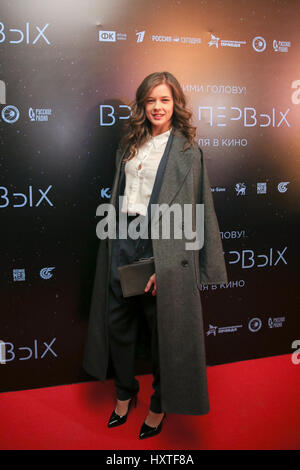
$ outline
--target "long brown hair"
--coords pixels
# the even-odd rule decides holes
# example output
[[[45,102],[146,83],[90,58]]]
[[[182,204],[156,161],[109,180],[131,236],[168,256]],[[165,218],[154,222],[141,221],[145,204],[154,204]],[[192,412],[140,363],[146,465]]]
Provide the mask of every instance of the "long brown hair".
[[[196,127],[191,126],[191,121],[192,115],[191,111],[187,109],[185,96],[179,83],[175,77],[170,72],[155,72],[145,77],[141,84],[137,89],[135,99],[131,105],[132,113],[124,128],[124,134],[120,144],[121,148],[126,149],[129,145],[129,155],[126,161],[134,157],[139,147],[145,143],[151,136],[151,124],[146,116],[145,109],[145,105],[147,97],[153,88],[158,85],[164,84],[168,84],[171,88],[174,104],[172,119],[172,128],[180,131],[186,137],[187,141],[185,149],[192,145],[196,132]]]

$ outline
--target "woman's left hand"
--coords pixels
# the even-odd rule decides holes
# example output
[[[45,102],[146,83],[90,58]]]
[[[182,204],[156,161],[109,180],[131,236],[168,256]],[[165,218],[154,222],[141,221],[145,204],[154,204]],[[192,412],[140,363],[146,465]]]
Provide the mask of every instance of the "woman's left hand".
[[[145,292],[148,292],[153,284],[154,285],[153,289],[152,294],[154,297],[156,294],[156,274],[154,273],[149,279],[149,280],[145,288]]]

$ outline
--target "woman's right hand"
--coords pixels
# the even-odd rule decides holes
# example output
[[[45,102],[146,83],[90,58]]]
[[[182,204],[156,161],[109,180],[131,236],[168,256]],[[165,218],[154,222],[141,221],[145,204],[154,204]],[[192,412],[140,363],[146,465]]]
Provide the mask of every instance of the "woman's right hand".
[[[152,294],[154,297],[156,294],[156,274],[154,273],[149,279],[149,280],[145,288],[145,292],[148,292],[150,289],[152,285],[154,285],[153,289]]]

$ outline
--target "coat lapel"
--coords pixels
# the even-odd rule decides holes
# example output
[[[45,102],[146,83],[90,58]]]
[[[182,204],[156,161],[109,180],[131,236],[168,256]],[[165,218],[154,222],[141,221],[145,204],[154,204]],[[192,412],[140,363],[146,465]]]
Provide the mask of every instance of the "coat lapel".
[[[183,149],[186,140],[180,132],[175,131],[171,148],[169,154],[167,163],[162,181],[157,203],[160,204],[167,204],[169,207],[175,198],[183,183],[192,165],[193,157],[193,152],[190,146],[185,152]],[[163,213],[161,210],[159,220]]]

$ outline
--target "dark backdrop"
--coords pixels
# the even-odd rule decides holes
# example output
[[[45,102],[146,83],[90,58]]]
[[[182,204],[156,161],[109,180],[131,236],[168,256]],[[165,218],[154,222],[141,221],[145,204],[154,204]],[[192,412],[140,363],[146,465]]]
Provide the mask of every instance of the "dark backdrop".
[[[0,215],[1,219],[0,272],[0,338],[2,342],[0,372],[1,391],[5,391],[85,381],[89,379],[81,365],[98,244],[96,208],[101,202],[108,202],[113,175],[113,161],[122,126],[129,113],[128,107],[141,80],[150,72],[168,70],[177,77],[185,92],[197,126],[197,138],[204,151],[221,232],[229,278],[228,285],[202,286],[202,299],[205,317],[208,365],[213,365],[292,352],[291,345],[299,336],[298,304],[297,235],[299,158],[300,46],[299,22],[300,6],[298,1],[269,0],[153,1],[127,0],[80,0],[74,1],[43,0],[2,0],[1,5],[0,30],[1,63],[0,68]]]

